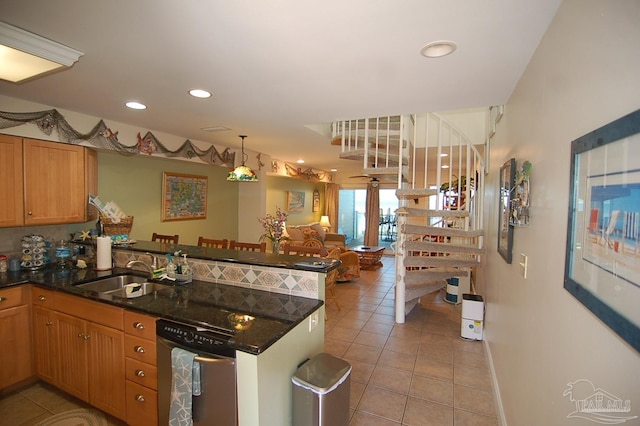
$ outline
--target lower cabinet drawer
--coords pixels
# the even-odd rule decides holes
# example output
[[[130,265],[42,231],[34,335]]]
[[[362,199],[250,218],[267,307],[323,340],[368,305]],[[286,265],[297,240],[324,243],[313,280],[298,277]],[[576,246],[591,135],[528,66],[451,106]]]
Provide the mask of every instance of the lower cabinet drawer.
[[[130,426],[149,426],[158,424],[158,413],[157,392],[155,391],[127,380],[126,383],[127,415],[127,424]]]
[[[154,365],[157,365],[156,352],[156,343],[155,341],[143,339],[139,337],[125,334],[125,356],[134,359],[136,359],[142,362]]]
[[[26,286],[16,286],[18,287],[7,288],[9,289],[0,290],[0,310],[10,308],[21,305],[24,303],[28,303],[26,299],[23,303],[23,287],[26,288]]]
[[[125,375],[126,379],[146,387],[157,390],[157,368],[154,366],[135,359],[126,358],[126,371]]]

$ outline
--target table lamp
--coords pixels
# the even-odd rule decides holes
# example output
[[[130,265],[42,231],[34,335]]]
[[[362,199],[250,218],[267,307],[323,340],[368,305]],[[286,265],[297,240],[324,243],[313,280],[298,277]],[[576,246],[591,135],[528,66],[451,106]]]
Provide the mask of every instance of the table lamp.
[[[322,215],[320,221],[320,226],[326,231],[324,232],[328,232],[330,227],[331,227],[328,216],[326,216]]]

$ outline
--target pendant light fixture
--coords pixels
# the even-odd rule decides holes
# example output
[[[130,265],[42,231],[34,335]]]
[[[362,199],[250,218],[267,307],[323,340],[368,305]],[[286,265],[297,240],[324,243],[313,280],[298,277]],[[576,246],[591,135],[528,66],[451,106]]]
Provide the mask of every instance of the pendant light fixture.
[[[244,165],[248,157],[244,151],[244,139],[248,136],[244,135],[238,135],[242,140],[242,160],[241,165],[234,168],[229,174],[226,181],[239,182],[254,182],[258,181],[258,177],[254,171],[249,167]]]

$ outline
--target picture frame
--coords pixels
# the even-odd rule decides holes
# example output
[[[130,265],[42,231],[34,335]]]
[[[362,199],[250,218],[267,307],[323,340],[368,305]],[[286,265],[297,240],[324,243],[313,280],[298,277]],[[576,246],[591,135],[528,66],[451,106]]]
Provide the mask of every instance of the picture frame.
[[[305,193],[301,191],[287,191],[287,212],[300,212],[304,210],[305,200]]]
[[[162,222],[206,219],[207,215],[207,195],[208,177],[188,174],[183,174],[167,172],[163,172],[162,191]]]
[[[313,200],[312,211],[314,212],[318,212],[320,209],[320,194],[318,190],[317,189],[313,191]]]
[[[500,167],[500,172],[498,196],[498,234],[497,251],[509,265],[512,263],[513,232],[513,226],[509,223],[510,209],[510,197],[515,178],[515,158],[511,158]]]
[[[564,281],[564,288],[582,304],[637,351],[640,351],[640,243],[639,239],[640,219],[640,109],[572,141],[571,150],[570,187]]]

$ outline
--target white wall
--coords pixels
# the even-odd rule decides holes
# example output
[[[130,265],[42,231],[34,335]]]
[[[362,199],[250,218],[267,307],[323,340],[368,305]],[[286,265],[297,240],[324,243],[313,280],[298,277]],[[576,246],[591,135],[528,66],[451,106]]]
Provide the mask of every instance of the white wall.
[[[631,401],[631,415],[640,415],[640,355],[565,290],[563,284],[569,188],[570,146],[571,141],[640,107],[640,1],[567,0],[562,5],[506,106],[504,118],[498,125],[491,149],[491,169],[487,182],[486,226],[488,246],[487,265],[480,273],[480,289],[486,300],[486,340],[495,370],[503,409],[502,422],[514,426],[528,425],[595,424],[589,421],[566,418],[576,406],[563,395],[568,383],[580,379],[588,379],[596,386],[622,399]],[[531,221],[529,228],[514,229],[513,264],[507,265],[496,251],[498,167],[511,157],[533,163]],[[526,280],[520,276],[518,262],[521,252],[529,256],[529,272]],[[638,424],[636,419],[626,424]]]

